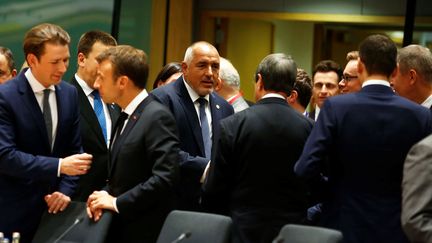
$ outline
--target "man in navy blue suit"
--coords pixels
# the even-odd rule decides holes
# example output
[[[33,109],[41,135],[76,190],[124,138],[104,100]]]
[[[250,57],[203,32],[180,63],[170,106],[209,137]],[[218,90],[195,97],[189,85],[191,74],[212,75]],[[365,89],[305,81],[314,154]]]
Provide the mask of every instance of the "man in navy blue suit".
[[[174,82],[152,91],[152,95],[163,104],[167,106],[174,115],[179,129],[180,147],[180,170],[181,180],[178,189],[178,209],[200,211],[199,202],[202,178],[211,156],[211,147],[219,133],[219,121],[224,118],[234,113],[232,106],[214,92],[213,90],[219,76],[220,58],[219,54],[215,47],[206,42],[196,42],[189,47],[186,51],[184,60],[182,64],[183,75]]]
[[[36,230],[43,212],[47,209],[51,213],[56,213],[65,209],[68,205],[76,183],[77,175],[85,174],[90,167],[92,156],[88,154],[77,154],[81,152],[80,141],[78,104],[76,88],[60,80],[68,67],[69,59],[69,47],[70,37],[60,26],[49,24],[41,24],[28,31],[24,39],[24,49],[26,60],[30,68],[23,71],[19,76],[0,86],[0,216],[0,231],[10,238],[12,233],[16,231],[21,233],[21,242],[30,242]]]
[[[324,168],[327,172],[329,193],[328,191],[322,207],[321,225],[341,230],[344,236],[344,241],[352,243],[361,242],[409,242],[401,229],[401,188],[403,165],[406,156],[411,146],[432,132],[432,118],[429,110],[395,94],[391,88],[388,80],[396,71],[397,47],[388,37],[381,35],[371,35],[360,44],[359,53],[358,74],[363,86],[359,92],[333,97],[325,102],[317,121],[306,144],[302,154],[295,167],[295,173],[311,181],[319,177]]]

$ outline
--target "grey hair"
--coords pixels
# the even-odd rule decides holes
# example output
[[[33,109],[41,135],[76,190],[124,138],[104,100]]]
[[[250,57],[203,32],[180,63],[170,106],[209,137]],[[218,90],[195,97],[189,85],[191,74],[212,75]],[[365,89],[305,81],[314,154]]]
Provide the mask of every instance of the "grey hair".
[[[418,45],[409,45],[399,50],[398,56],[397,58],[401,73],[405,73],[409,71],[409,69],[415,69],[419,75],[430,83],[432,83],[432,54],[428,48]]]
[[[238,72],[235,68],[230,61],[222,57],[220,57],[220,64],[219,77],[228,85],[236,88],[240,88],[240,77]]]
[[[211,44],[207,42],[203,41],[199,41],[192,44],[192,45],[188,47],[185,53],[184,59],[183,62],[184,62],[188,65],[190,64],[194,57],[195,51],[194,51],[197,46],[202,45],[206,45],[211,48],[213,48],[217,53],[217,49]]]

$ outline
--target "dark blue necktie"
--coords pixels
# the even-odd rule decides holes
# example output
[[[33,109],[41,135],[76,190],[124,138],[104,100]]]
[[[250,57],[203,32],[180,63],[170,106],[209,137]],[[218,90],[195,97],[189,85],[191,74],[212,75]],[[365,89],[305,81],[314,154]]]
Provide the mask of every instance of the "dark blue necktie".
[[[43,92],[44,93],[43,100],[43,115],[45,122],[46,127],[48,136],[48,140],[51,148],[52,148],[52,132],[53,126],[52,121],[51,110],[49,102],[50,89],[44,89]]]
[[[102,130],[103,136],[106,143],[107,140],[107,136],[106,121],[103,107],[103,103],[102,101],[99,93],[98,90],[94,90],[92,93],[92,94],[94,98],[94,110]]]
[[[199,104],[199,113],[201,124],[201,128],[204,145],[205,151],[205,157],[209,159],[210,159],[211,155],[211,149],[212,143],[210,135],[209,125],[206,114],[205,109],[205,105],[206,107],[207,100],[203,98],[200,98],[197,100]]]

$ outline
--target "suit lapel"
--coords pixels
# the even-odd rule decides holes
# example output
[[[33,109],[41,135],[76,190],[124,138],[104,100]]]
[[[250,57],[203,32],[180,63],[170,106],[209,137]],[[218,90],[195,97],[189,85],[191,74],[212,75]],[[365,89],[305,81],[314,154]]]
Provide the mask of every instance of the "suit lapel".
[[[218,124],[221,119],[222,119],[222,115],[220,110],[221,106],[221,104],[218,104],[215,98],[213,93],[210,93],[209,99],[210,97],[210,103],[209,101],[211,111],[212,121],[212,135],[213,133],[212,140],[214,145],[215,139],[215,134],[219,134],[219,128]]]
[[[47,149],[52,150],[49,146],[48,136],[43,116],[42,111],[36,99],[35,95],[28,82],[24,74],[26,71],[22,71],[19,78],[18,87],[18,91],[25,106],[33,118],[32,120],[34,121],[39,129],[41,138],[46,145]]]
[[[183,81],[182,77],[181,77],[176,81],[175,85],[176,85],[180,86],[176,89],[179,97],[179,101],[177,103],[181,105],[186,114],[186,118],[190,121],[188,123],[196,141],[196,144],[198,144],[202,156],[205,156],[205,152],[204,145],[202,137],[201,128],[195,106],[191,99]],[[213,113],[212,116],[213,118]]]

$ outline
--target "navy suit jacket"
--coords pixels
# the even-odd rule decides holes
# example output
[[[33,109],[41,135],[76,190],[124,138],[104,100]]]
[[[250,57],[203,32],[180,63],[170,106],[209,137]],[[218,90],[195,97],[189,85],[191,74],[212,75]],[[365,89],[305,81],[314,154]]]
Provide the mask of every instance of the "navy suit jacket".
[[[179,143],[175,121],[171,113],[162,105],[150,96],[144,99],[129,118],[123,131],[111,146],[109,176],[107,191],[117,198],[116,202],[119,213],[114,215],[109,236],[109,242],[156,242],[158,236],[167,215],[174,207],[174,187],[177,183],[179,178],[178,159]]]
[[[401,228],[401,188],[403,165],[406,156],[411,146],[432,132],[432,118],[429,110],[404,98],[395,95],[391,88],[383,85],[369,85],[364,87],[358,93],[335,96],[330,98],[325,102],[301,156],[295,167],[295,172],[308,179],[316,178],[324,168],[328,169],[328,180],[330,191],[323,205],[321,225],[341,230],[344,236],[344,242],[408,242]]]
[[[180,147],[180,167],[181,181],[178,190],[179,195],[178,208],[186,210],[199,210],[199,200],[201,188],[200,179],[209,160],[205,158],[204,146],[199,119],[194,105],[183,81],[183,76],[182,76],[174,82],[154,90],[151,94],[159,101],[170,109],[174,116],[179,129]],[[212,136],[213,145],[216,140],[219,133],[219,121],[224,118],[234,113],[232,106],[219,96],[213,92],[210,95],[209,103],[212,117]]]
[[[52,152],[49,144],[46,127],[41,109],[23,71],[14,79],[0,86],[0,202],[0,231],[8,233],[15,231],[20,232],[22,241],[26,242],[30,240],[34,233],[43,212],[47,207],[44,196],[55,191],[59,191],[69,196],[73,193],[77,178],[63,175],[57,177],[59,159],[80,152],[79,114],[76,88],[64,82],[55,86],[55,93],[57,101],[58,119],[57,131]]]
[[[87,174],[80,176],[80,178],[75,192],[72,199],[86,202],[89,196],[93,191],[102,189],[106,184],[108,173],[108,150],[107,145],[103,137],[103,133],[94,110],[82,88],[73,77],[70,83],[75,86],[78,92],[78,97],[80,109],[80,127],[83,150],[87,153],[92,154],[93,158],[91,167]],[[112,104],[108,104],[108,110],[111,118],[112,130],[120,113],[120,107]]]

